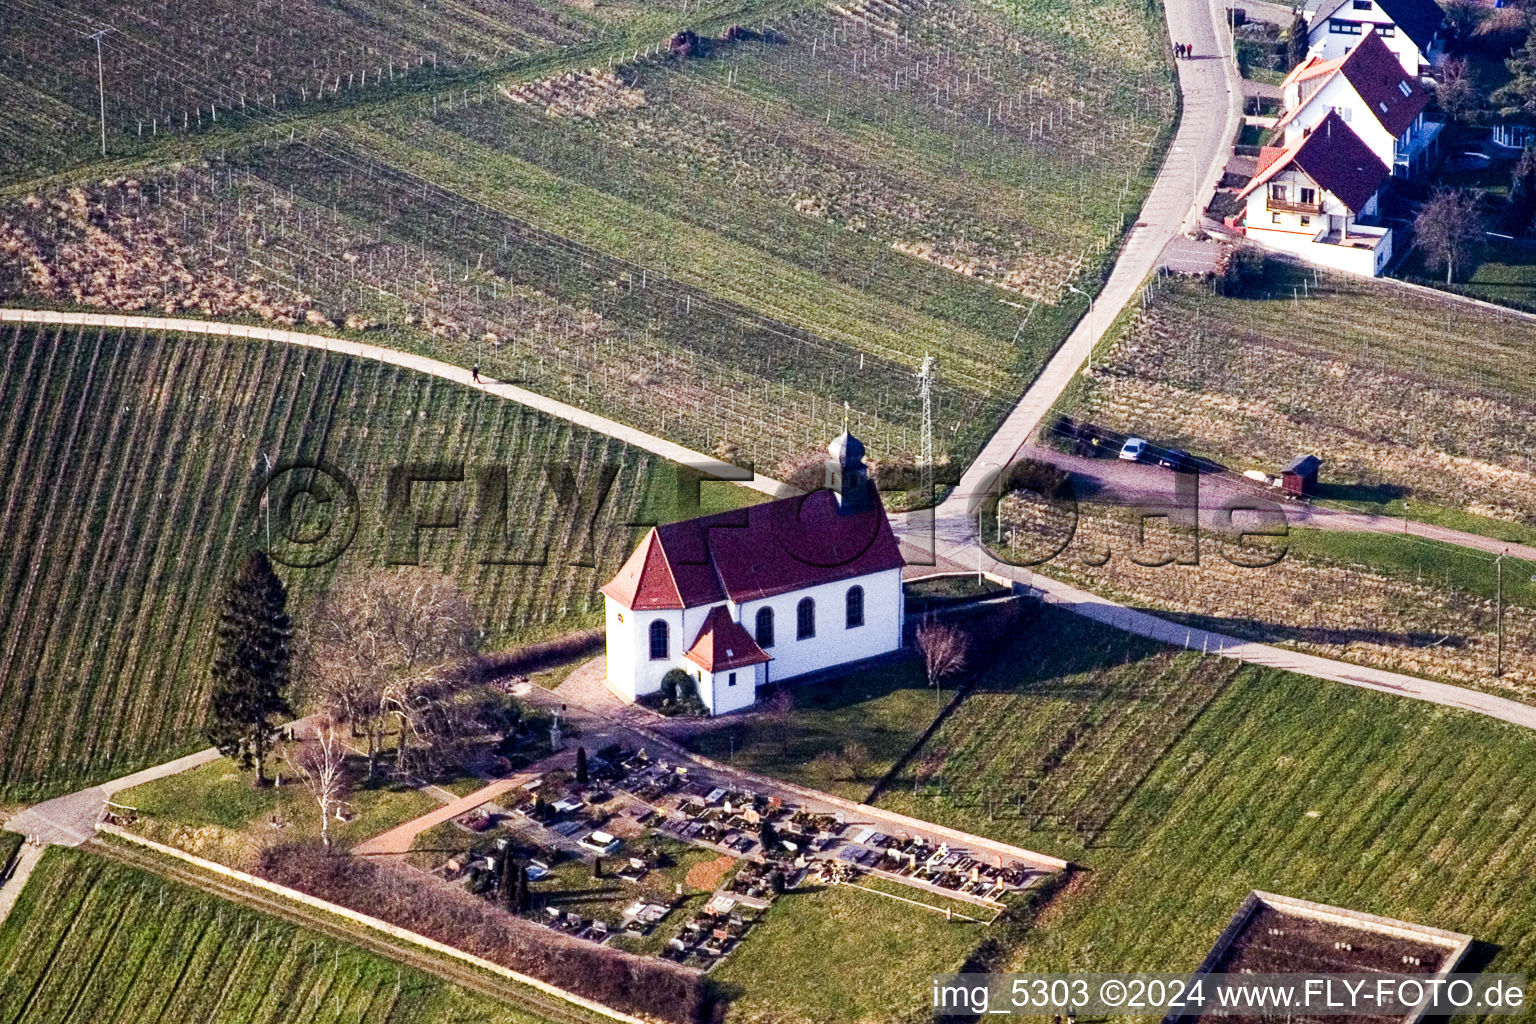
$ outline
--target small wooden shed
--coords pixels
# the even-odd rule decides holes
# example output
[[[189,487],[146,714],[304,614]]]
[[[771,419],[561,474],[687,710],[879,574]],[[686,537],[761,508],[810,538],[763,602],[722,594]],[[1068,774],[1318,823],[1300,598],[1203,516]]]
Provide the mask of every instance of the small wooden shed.
[[[1282,487],[1288,494],[1298,497],[1303,497],[1312,493],[1316,487],[1321,461],[1316,455],[1301,455],[1282,471]]]

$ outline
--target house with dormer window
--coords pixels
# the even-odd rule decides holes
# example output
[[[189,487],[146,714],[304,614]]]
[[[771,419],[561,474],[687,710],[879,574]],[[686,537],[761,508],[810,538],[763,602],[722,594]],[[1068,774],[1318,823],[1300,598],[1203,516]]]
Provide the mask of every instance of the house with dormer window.
[[[1340,118],[1395,176],[1409,177],[1425,169],[1436,153],[1441,123],[1425,119],[1428,94],[1417,78],[1406,74],[1374,27],[1367,27],[1356,46],[1343,56],[1328,61],[1314,55],[1292,70],[1281,85],[1285,112],[1276,124],[1288,146],[1314,131],[1331,115]]]
[[[1308,53],[1325,61],[1343,57],[1357,45],[1368,31],[1373,31],[1392,53],[1406,73],[1416,79],[1423,77],[1444,54],[1446,16],[1435,0],[1311,0],[1304,9],[1303,16],[1308,29]]]
[[[1255,176],[1238,196],[1247,200],[1243,223],[1246,236],[1268,247],[1292,253],[1310,262],[1365,276],[1376,276],[1383,271],[1392,254],[1392,230],[1373,222],[1378,210],[1379,192],[1389,177],[1387,168],[1336,113],[1330,113],[1314,131],[1299,136],[1285,147],[1264,147]]]
[[[613,579],[604,585],[608,687],[627,702],[658,691],[667,672],[680,668],[695,681],[701,700],[712,715],[751,707],[764,686],[886,655],[901,648],[904,604],[901,576],[904,562],[882,504],[863,463],[864,445],[846,431],[831,443],[825,490],[652,528]]]

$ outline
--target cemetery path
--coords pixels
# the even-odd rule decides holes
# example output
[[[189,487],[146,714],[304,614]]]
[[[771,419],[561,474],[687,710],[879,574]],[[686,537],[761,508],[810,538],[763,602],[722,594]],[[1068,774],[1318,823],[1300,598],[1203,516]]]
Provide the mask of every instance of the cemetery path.
[[[351,854],[358,856],[383,856],[402,855],[410,852],[414,839],[422,832],[467,813],[532,780],[538,773],[525,772],[509,778],[498,780],[412,820],[404,823],[352,847]]]
[[[932,529],[934,555],[966,567],[976,566],[1031,585],[1048,600],[1067,610],[1143,636],[1250,662],[1480,713],[1536,729],[1536,708],[1481,692],[1249,642],[1209,630],[1190,629],[1047,578],[991,560],[975,539],[969,509],[986,488],[988,475],[1015,458],[1088,357],[1120,310],[1133,298],[1179,232],[1194,224],[1198,200],[1214,188],[1240,117],[1242,90],[1224,27],[1225,9],[1215,0],[1168,0],[1165,7],[1171,41],[1193,43],[1196,58],[1176,62],[1182,96],[1182,114],[1177,132],[1144,207],[1096,301],[963,476],[959,485],[935,513],[895,517],[908,540]],[[254,326],[159,317],[0,308],[0,322],[74,325],[175,332],[284,342],[390,363],[482,390],[607,435],[669,460],[700,466],[719,466],[717,460],[637,429],[510,384],[473,378],[465,368],[415,354],[350,340]],[[121,789],[189,769],[218,756],[207,749],[112,782],[38,804],[13,815],[5,827],[47,842],[77,845],[90,838],[104,802]],[[784,493],[780,482],[759,476],[742,484],[774,497]],[[1435,536],[1431,529],[1414,523],[1414,533]],[[452,803],[433,813],[452,818]]]

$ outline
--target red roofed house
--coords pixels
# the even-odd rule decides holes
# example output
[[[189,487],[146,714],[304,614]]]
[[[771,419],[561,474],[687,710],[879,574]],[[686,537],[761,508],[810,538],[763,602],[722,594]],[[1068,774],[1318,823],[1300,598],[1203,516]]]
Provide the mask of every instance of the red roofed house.
[[[1282,84],[1285,112],[1275,126],[1283,131],[1287,146],[1315,129],[1330,115],[1336,113],[1394,175],[1410,176],[1420,170],[1432,159],[1442,124],[1423,117],[1429,97],[1416,76],[1406,74],[1396,55],[1387,47],[1374,28],[1367,26],[1358,42],[1344,55],[1328,61],[1314,54],[1290,72]]]
[[[1360,221],[1377,213],[1378,192],[1389,177],[1387,168],[1335,111],[1312,131],[1281,148],[1264,147],[1259,158],[1258,172],[1239,195],[1248,201],[1243,223],[1248,237],[1266,246],[1291,252],[1308,261],[1366,276],[1381,274],[1392,253],[1391,229]]]
[[[865,473],[862,444],[846,432],[830,444],[829,489],[653,528],[616,575],[605,587],[608,686],[628,701],[658,691],[664,674],[680,667],[696,680],[701,700],[713,715],[752,706],[760,686],[884,655],[901,647],[904,600],[901,579],[903,559],[878,495]]]

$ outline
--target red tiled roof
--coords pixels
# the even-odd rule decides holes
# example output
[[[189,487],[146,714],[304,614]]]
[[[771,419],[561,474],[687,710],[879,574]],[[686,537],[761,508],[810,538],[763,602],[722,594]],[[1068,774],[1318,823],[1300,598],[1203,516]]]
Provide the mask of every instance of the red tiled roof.
[[[685,657],[712,673],[740,668],[772,660],[770,655],[763,651],[743,626],[732,619],[726,606],[722,604],[711,609],[697,637]]]
[[[1263,174],[1270,166],[1286,152],[1286,146],[1261,146],[1254,175]]]
[[[1286,168],[1294,165],[1323,189],[1331,193],[1357,214],[1390,174],[1388,168],[1349,127],[1335,111],[1331,113],[1311,132],[1285,148],[1260,171],[1239,194],[1239,198],[1245,197]]]
[[[682,597],[662,546],[657,530],[653,528],[610,582],[601,588],[601,592],[631,609],[651,610],[660,609],[680,609],[684,607]]]
[[[1363,34],[1361,41],[1343,57],[1311,66],[1307,73],[1297,75],[1309,66],[1301,65],[1291,73],[1297,82],[1322,74],[1342,74],[1376,119],[1395,139],[1403,134],[1428,104],[1428,95],[1418,81],[1404,72],[1400,62],[1372,28]],[[1282,128],[1295,119],[1322,90],[1320,85],[1280,118],[1275,127]],[[1288,75],[1287,85],[1294,79]]]
[[[904,562],[877,494],[863,511],[842,514],[832,492],[824,490],[654,528],[601,592],[630,609],[692,608],[727,600],[741,602],[903,566]]]
[[[1345,58],[1339,70],[1366,102],[1386,130],[1395,137],[1402,135],[1429,103],[1427,93],[1416,79],[1408,75],[1397,58],[1374,30],[1367,30],[1360,42]]]
[[[1331,60],[1326,60],[1316,55],[1311,55],[1306,60],[1299,64],[1286,76],[1281,85],[1282,95],[1284,90],[1294,83],[1307,80],[1320,75],[1328,74],[1337,69],[1343,58],[1338,58]]]

